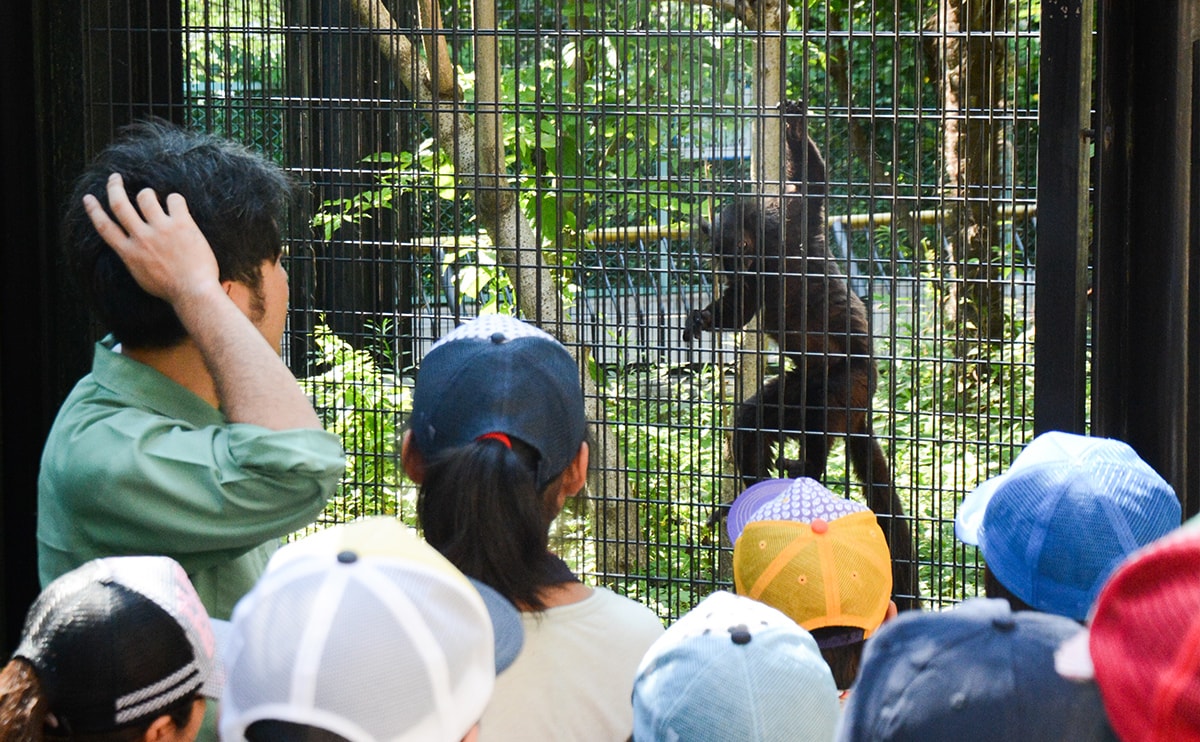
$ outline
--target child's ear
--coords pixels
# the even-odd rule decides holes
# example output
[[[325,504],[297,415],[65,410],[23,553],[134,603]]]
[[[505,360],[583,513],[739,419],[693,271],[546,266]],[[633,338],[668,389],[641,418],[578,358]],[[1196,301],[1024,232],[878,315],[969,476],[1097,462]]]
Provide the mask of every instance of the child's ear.
[[[898,608],[895,601],[890,601],[882,623],[886,623],[898,615]]]
[[[581,443],[577,455],[564,471],[560,479],[558,498],[559,510],[564,505],[567,497],[573,497],[583,490],[586,483],[589,459],[589,449],[587,441]]]
[[[161,742],[169,738],[169,735],[175,734],[175,726],[170,716],[164,715],[154,719],[144,733],[142,739],[148,742]]]
[[[403,436],[401,456],[403,468],[407,476],[415,483],[419,485],[423,483],[425,472],[425,464],[424,460],[412,439],[412,431],[408,429]]]

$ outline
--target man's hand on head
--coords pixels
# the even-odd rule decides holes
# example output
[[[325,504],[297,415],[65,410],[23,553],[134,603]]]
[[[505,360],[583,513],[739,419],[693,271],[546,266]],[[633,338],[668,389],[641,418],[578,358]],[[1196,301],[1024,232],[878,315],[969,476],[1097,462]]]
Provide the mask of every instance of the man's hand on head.
[[[113,172],[106,183],[109,206],[117,221],[110,218],[96,198],[90,194],[83,197],[84,208],[97,232],[122,260],[138,284],[149,293],[174,305],[215,292],[224,295],[219,279],[218,264],[207,240],[192,218],[183,195],[172,193],[166,197],[167,211],[162,208],[154,191],[148,188],[137,193],[137,209],[129,200],[121,175]]]
[[[139,285],[149,293],[170,303],[201,357],[215,389],[218,404],[230,422],[253,424],[276,430],[322,427],[316,412],[273,345],[222,285],[218,263],[207,240],[190,215],[184,196],[174,192],[167,196],[165,211],[153,189],[142,189],[136,196],[137,207],[129,200],[122,177],[114,172],[107,181],[107,196],[112,218],[92,195],[83,197],[83,206],[98,234],[117,253]]]

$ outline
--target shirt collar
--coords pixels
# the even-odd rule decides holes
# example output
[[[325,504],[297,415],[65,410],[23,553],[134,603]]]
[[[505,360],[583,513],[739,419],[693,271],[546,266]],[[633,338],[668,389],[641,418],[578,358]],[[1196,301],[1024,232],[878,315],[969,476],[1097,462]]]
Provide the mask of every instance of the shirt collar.
[[[116,340],[109,334],[95,345],[92,374],[97,384],[122,396],[138,400],[139,405],[164,416],[185,420],[198,426],[223,424],[227,421],[223,413],[189,390],[175,382],[151,367],[115,351]]]

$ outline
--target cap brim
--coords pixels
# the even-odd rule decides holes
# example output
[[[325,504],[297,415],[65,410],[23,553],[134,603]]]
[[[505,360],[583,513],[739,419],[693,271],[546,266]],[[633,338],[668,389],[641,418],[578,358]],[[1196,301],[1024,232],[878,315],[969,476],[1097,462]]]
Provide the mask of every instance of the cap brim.
[[[226,677],[225,668],[223,660],[233,633],[232,625],[228,620],[210,619],[211,628],[215,641],[215,645],[209,677],[202,686],[200,691],[203,696],[212,699],[220,699]]]
[[[480,594],[492,622],[495,648],[495,670],[498,675],[508,668],[515,660],[523,646],[524,630],[518,611],[507,599],[494,589],[476,579],[467,577]]]
[[[1081,457],[1091,448],[1111,444],[1115,441],[1055,431],[1049,431],[1034,438],[1014,459],[1006,471],[981,483],[963,501],[955,518],[955,536],[964,543],[978,546],[980,542],[980,532],[988,504],[1001,484],[1015,473],[1043,464],[1065,464]]]
[[[731,544],[736,544],[737,540],[755,512],[788,488],[796,480],[792,479],[771,479],[756,483],[741,493],[730,506],[726,521],[728,536]]]
[[[979,533],[981,529],[987,507],[999,486],[1009,477],[1007,472],[982,482],[967,496],[959,506],[954,523],[954,527],[956,538],[963,543],[978,546],[980,538]]]

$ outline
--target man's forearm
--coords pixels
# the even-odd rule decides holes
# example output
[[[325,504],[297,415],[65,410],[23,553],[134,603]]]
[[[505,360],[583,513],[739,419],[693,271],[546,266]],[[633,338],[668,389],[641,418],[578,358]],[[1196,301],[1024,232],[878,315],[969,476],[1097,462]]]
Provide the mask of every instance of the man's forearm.
[[[215,384],[217,394],[226,417],[233,422],[249,423],[276,430],[296,428],[322,428],[320,420],[290,371],[256,327],[217,284],[215,291],[210,289],[198,295],[178,298],[174,306],[180,320],[199,349]]]

